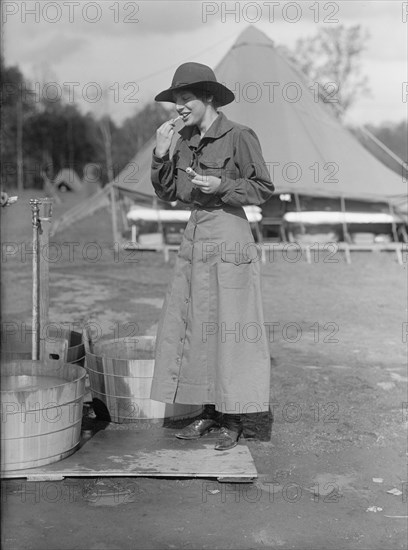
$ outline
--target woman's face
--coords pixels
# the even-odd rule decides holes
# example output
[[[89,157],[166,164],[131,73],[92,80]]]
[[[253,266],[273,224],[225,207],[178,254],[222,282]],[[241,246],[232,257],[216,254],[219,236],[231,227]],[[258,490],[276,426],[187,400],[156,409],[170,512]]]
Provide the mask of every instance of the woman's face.
[[[184,124],[187,126],[199,125],[203,119],[209,104],[204,102],[195,95],[193,91],[187,90],[183,90],[174,93],[175,106],[178,114],[182,116]]]

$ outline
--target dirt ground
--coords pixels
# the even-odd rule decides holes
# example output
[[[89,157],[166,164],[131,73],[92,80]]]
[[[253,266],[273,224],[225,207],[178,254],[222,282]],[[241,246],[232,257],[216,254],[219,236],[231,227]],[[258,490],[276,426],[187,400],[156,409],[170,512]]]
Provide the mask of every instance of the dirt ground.
[[[260,477],[254,484],[219,483],[213,480],[140,478],[101,479],[68,479],[58,482],[3,481],[2,502],[2,546],[5,550],[108,549],[259,549],[263,548],[324,549],[399,549],[407,546],[407,479],[406,464],[407,390],[407,254],[401,267],[392,253],[353,253],[350,266],[339,252],[331,257],[324,253],[314,254],[311,265],[294,250],[270,256],[262,267],[265,319],[270,325],[272,429],[269,437],[249,437],[248,444]],[[112,246],[111,220],[106,210],[53,237],[50,252],[50,320],[78,330],[86,320],[96,323],[102,338],[154,334],[167,283],[171,276],[175,255],[167,265],[160,253],[124,250],[121,246]],[[25,193],[16,205],[2,211],[2,325],[29,331],[31,317],[31,215],[28,200],[33,194]],[[76,200],[68,194],[62,205],[55,208],[55,217]],[[99,495],[115,493],[116,498],[92,498],[100,487]],[[402,496],[386,492],[398,488]]]

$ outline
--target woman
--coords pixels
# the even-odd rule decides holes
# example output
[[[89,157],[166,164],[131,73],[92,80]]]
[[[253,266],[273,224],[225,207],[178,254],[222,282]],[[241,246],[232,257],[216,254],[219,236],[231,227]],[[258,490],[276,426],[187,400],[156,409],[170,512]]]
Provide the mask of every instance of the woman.
[[[269,410],[270,359],[268,342],[263,320],[260,279],[260,257],[243,206],[263,204],[272,195],[274,188],[266,169],[257,135],[250,129],[230,121],[217,108],[234,101],[234,93],[217,81],[211,68],[197,63],[185,63],[176,70],[171,87],[158,94],[154,100],[173,102],[184,124],[171,159],[168,154],[175,130],[175,120],[166,121],[157,131],[152,166],[152,182],[158,197],[166,201],[179,201],[190,205],[192,212],[183,236],[172,281],[167,292],[158,327],[151,398],[158,401],[205,405],[202,414],[191,424],[175,435],[182,439],[197,439],[214,428],[220,428],[215,450],[225,450],[235,447],[242,432],[242,413]]]

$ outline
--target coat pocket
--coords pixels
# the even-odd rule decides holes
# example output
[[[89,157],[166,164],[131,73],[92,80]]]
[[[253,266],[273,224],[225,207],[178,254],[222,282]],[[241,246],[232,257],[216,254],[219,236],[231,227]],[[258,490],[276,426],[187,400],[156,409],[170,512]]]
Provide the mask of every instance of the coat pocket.
[[[228,289],[245,289],[249,287],[252,274],[252,258],[241,257],[236,262],[232,261],[228,261],[222,258],[220,262],[217,264],[218,280],[220,287]]]
[[[198,164],[200,171],[203,175],[210,176],[210,175],[218,177],[222,176],[223,171],[225,171],[227,165],[230,157],[223,157],[221,158],[200,158]]]

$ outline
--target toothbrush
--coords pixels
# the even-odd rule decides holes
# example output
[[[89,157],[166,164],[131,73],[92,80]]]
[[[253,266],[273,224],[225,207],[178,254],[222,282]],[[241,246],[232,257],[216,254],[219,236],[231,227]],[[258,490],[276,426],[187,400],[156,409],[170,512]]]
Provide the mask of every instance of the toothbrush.
[[[197,176],[199,175],[192,169],[193,168],[187,167],[186,170],[186,172],[191,179],[193,179]]]

